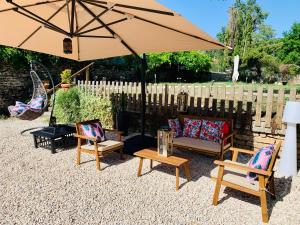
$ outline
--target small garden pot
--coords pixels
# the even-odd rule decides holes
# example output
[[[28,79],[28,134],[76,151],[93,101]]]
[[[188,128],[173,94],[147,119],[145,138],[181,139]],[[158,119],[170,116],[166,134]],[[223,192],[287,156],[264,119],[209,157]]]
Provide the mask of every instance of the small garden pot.
[[[71,89],[69,88],[73,85],[69,84],[61,84],[61,88],[65,91],[67,91],[69,89]]]
[[[44,87],[46,90],[49,89],[50,83],[49,85],[49,81],[47,81],[43,80],[42,82]]]

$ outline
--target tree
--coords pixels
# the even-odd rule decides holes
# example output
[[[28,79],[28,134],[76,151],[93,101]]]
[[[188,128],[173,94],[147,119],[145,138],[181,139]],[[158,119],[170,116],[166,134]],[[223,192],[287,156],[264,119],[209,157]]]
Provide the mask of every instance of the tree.
[[[207,71],[211,68],[211,64],[212,60],[210,56],[204,52],[200,51],[191,51],[189,52],[165,53],[156,54],[158,53],[151,54],[148,54],[148,58],[147,56],[148,62],[148,68],[150,72],[155,72],[161,65],[166,64],[170,64],[182,66],[187,70],[195,72],[203,71]]]
[[[259,80],[273,81],[279,73],[279,69],[280,61],[277,56],[278,52],[282,47],[282,40],[275,39],[275,32],[272,27],[264,23],[264,22],[268,15],[257,3],[256,0],[249,0],[245,1],[237,0],[229,10],[229,21],[227,27],[222,29],[218,36],[219,40],[232,47],[233,51],[225,51],[222,55],[225,59],[217,61],[223,62],[223,69],[229,68],[233,66],[233,56],[240,55],[241,65],[240,69],[243,75],[243,71],[251,71],[254,79]],[[216,57],[220,58],[220,55]]]
[[[283,44],[281,49],[280,50],[278,55],[281,60],[282,60],[284,64],[295,64],[299,66],[300,66],[300,23],[294,23],[290,31],[284,33],[284,37],[282,41]]]

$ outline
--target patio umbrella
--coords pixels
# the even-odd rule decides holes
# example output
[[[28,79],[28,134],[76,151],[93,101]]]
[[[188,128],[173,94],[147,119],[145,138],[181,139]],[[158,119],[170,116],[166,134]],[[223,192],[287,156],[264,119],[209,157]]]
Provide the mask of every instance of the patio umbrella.
[[[200,50],[221,49],[225,46],[211,37],[206,33],[189,22],[179,14],[165,7],[153,0],[113,0],[109,1],[91,0],[49,0],[45,1],[34,0],[30,1],[22,0],[2,0],[0,3],[0,45],[15,47],[58,56],[80,61],[99,59],[133,54],[139,57],[140,54],[154,52],[170,52],[194,50]],[[142,65],[143,65],[142,76],[142,133],[144,133],[145,107],[145,88],[144,75],[146,63],[144,58]]]

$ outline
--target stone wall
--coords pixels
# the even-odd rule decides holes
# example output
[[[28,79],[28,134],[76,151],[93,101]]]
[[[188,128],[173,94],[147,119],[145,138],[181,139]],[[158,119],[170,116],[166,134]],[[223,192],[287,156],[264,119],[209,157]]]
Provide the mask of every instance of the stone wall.
[[[29,99],[32,85],[30,76],[28,71],[24,70],[16,70],[12,67],[8,65],[0,65],[0,114],[8,114],[8,112],[7,107],[10,105],[14,105],[16,100],[23,101],[25,101]]]

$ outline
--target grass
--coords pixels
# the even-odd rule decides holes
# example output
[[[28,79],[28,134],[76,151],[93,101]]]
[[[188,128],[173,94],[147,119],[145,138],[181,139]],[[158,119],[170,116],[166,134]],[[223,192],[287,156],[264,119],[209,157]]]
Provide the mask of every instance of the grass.
[[[252,87],[254,91],[255,90],[259,87],[267,88],[271,87],[275,90],[277,90],[283,88],[286,90],[290,90],[292,87],[296,87],[298,93],[299,91],[300,93],[300,85],[293,85],[289,84],[285,85],[273,84],[267,84],[251,83],[239,82],[235,83],[229,82],[215,82],[214,81],[213,86],[243,86],[247,88]],[[160,84],[177,85],[190,86],[194,85],[201,86],[211,86],[212,84],[212,82],[198,82],[194,83],[158,83]]]
[[[10,118],[6,115],[0,114],[0,120],[4,120]]]

